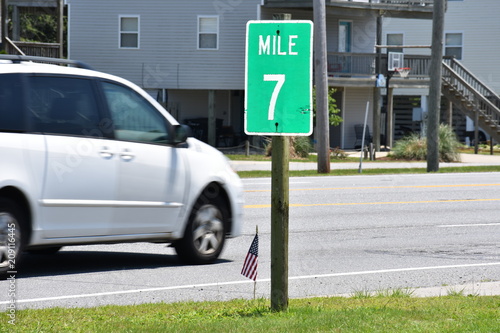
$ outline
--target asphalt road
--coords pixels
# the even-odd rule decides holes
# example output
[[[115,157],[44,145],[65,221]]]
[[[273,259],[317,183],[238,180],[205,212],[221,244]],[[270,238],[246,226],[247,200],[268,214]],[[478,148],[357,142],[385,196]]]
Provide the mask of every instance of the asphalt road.
[[[468,284],[480,285],[500,280],[500,173],[479,173],[475,174],[435,174],[290,178],[289,297],[302,297],[347,294],[368,290],[387,290],[393,288],[408,288],[439,287],[445,295],[454,286]],[[228,241],[219,263],[203,266],[186,266],[179,264],[173,250],[160,244],[131,244],[67,247],[55,255],[27,255],[16,276],[15,287],[18,308],[93,306],[108,304],[135,304],[147,302],[161,302],[219,300],[254,297],[254,283],[240,275],[242,264],[258,225],[260,239],[258,280],[256,284],[256,297],[270,297],[270,178],[244,179],[246,194],[244,236]],[[0,307],[8,305],[9,281],[0,281]]]

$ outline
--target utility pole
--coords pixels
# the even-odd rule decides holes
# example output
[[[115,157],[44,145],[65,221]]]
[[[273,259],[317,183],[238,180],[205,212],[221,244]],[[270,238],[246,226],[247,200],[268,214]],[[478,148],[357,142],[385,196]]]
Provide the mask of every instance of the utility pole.
[[[217,143],[216,132],[216,113],[215,90],[209,90],[208,93],[208,118],[207,131],[208,129],[207,138],[208,144],[214,147],[215,147]]]
[[[289,209],[289,136],[273,136],[272,141],[272,152],[271,207],[271,309],[274,311],[286,311],[288,307],[288,265]]]
[[[326,9],[325,0],[313,0],[314,20],[314,65],[315,75],[316,97],[316,119],[318,162],[317,169],[318,173],[330,173],[329,142],[329,126],[328,103],[327,57],[326,32]]]
[[[427,135],[427,172],[435,172],[439,171],[439,124],[442,77],[442,64],[443,42],[444,24],[445,0],[434,0],[433,13],[433,20],[432,39],[430,73],[429,100],[428,116]]]
[[[376,151],[380,151],[380,131],[381,109],[381,91],[382,87],[374,87],[373,106],[373,143]],[[383,19],[382,14],[380,11],[377,16],[376,25],[376,45],[382,45],[382,33]],[[376,48],[377,59],[376,62],[376,75],[382,74],[382,61],[381,57],[382,49],[380,48]]]
[[[59,44],[59,58],[64,58],[64,0],[57,0],[57,41]]]
[[[6,38],[8,34],[7,19],[8,15],[7,4],[7,0],[1,0],[1,9],[0,7],[1,13],[1,28],[0,26],[1,31],[1,35],[2,51],[7,51],[7,45]]]

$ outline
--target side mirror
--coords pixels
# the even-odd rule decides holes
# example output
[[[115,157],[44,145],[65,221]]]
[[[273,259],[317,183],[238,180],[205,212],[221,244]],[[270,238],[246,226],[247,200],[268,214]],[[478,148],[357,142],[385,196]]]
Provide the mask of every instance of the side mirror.
[[[188,137],[192,137],[192,132],[190,127],[186,125],[182,124],[180,125],[174,125],[174,144],[179,144],[184,143],[187,141]]]

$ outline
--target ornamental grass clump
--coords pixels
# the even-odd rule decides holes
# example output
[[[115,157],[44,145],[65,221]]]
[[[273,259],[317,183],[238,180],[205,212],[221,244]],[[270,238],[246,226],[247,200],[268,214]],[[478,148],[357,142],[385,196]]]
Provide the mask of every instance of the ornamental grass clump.
[[[290,158],[308,158],[309,154],[313,149],[313,146],[309,137],[305,136],[298,136],[296,137],[289,137],[289,142],[290,146],[289,150],[290,154]],[[265,148],[265,156],[272,156],[272,140],[268,139]]]
[[[414,160],[426,160],[427,156],[427,141],[425,137],[421,137],[419,133],[413,133],[396,142],[391,152],[390,156],[397,159]],[[456,162],[460,161],[460,157],[459,150],[461,145],[451,127],[447,125],[441,124],[439,127],[439,158],[441,162]]]
[[[396,141],[394,147],[389,155],[397,159],[414,160],[425,160],[427,154],[426,139],[421,137],[419,133],[411,133],[400,140]]]
[[[459,151],[462,145],[459,141],[452,127],[448,125],[441,124],[439,127],[439,133],[438,131],[439,139],[439,152],[440,160],[446,162],[456,162],[460,161],[460,155]]]

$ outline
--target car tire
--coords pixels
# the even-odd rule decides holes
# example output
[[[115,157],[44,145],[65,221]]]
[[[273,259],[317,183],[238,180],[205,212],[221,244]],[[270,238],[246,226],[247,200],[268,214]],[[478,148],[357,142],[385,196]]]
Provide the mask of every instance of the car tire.
[[[10,271],[16,272],[22,253],[27,241],[28,237],[24,215],[18,205],[10,199],[0,198],[0,279],[6,279]]]
[[[206,264],[213,263],[219,256],[222,251],[225,242],[228,214],[225,202],[219,198],[212,198],[208,195],[204,194],[196,203],[189,219],[183,238],[175,243],[174,247],[180,260],[185,263],[190,264]]]

